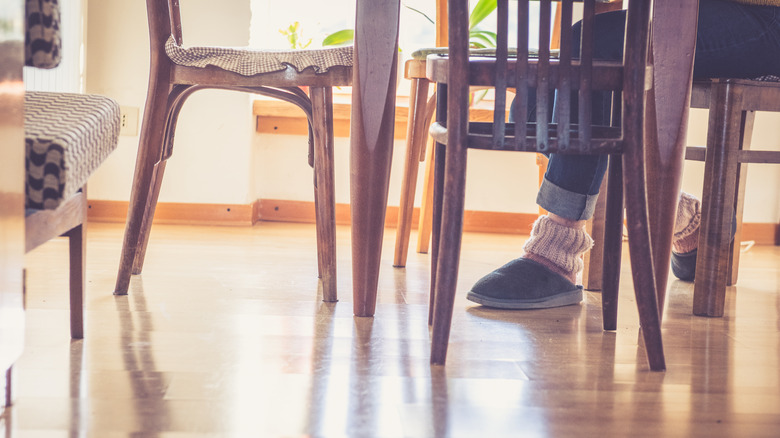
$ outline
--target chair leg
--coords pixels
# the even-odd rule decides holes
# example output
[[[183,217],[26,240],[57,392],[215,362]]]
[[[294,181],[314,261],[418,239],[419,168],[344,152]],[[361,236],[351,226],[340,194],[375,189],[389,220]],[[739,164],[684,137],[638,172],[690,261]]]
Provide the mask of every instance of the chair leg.
[[[425,79],[413,78],[412,80],[406,142],[407,146],[405,160],[400,199],[393,266],[398,267],[405,267],[407,259],[417,178],[418,174],[421,151],[425,144],[427,137],[426,127],[427,97],[429,85],[429,81]]]
[[[430,181],[432,186],[430,191],[432,224],[431,228],[432,236],[431,267],[430,274],[431,278],[430,287],[428,325],[433,326],[435,304],[436,300],[436,285],[439,249],[439,244],[441,232],[441,223],[444,180],[446,150],[445,146],[439,143],[435,143],[433,155],[434,161],[429,161],[429,166],[433,169]],[[446,85],[440,83],[437,87],[437,95],[442,97],[437,98],[437,123],[442,124],[446,124]]]
[[[623,181],[622,162],[620,156],[610,156],[609,173],[607,178],[605,210],[604,214],[602,255],[601,266],[602,306],[604,330],[617,330],[617,320],[618,298],[622,249],[623,210]]]
[[[318,267],[323,287],[323,301],[330,302],[337,302],[336,246],[335,199],[334,164],[334,148],[332,87],[311,87],[310,92],[312,104],[313,122],[312,126],[314,138],[314,155],[316,223],[318,258]]]
[[[152,224],[161,188],[162,181],[167,161],[162,161],[155,165],[153,174],[151,192],[144,209],[143,218],[141,226],[140,233],[138,240],[138,246],[133,263],[132,274],[137,275],[142,273],[146,252],[148,245]]]
[[[135,264],[138,252],[143,247],[144,225],[148,229],[151,224],[149,206],[156,203],[153,187],[161,183],[162,175],[157,164],[161,156],[166,120],[168,111],[167,98],[167,92],[155,94],[150,85],[150,94],[148,98],[143,120],[135,171],[131,193],[119,267],[114,294],[119,295],[127,294],[131,274]],[[145,237],[148,239],[148,230]],[[140,261],[144,260],[142,254]]]
[[[585,290],[595,291],[599,291],[603,289],[602,276],[603,278],[603,260],[605,239],[604,235],[605,231],[605,220],[607,200],[607,178],[604,178],[600,188],[600,195],[596,204],[594,215],[586,224],[586,230],[594,241],[594,245],[584,256],[584,265],[582,283]]]
[[[647,198],[644,177],[644,164],[641,157],[636,156],[644,152],[628,146],[623,158],[624,172],[625,176],[624,182],[629,240],[629,248],[632,274],[641,328],[650,369],[656,371],[661,371],[665,369],[665,363],[660,325],[661,321],[654,269],[647,205]]]
[[[463,213],[465,189],[465,171],[466,149],[450,146],[447,152],[454,151],[447,154],[446,173],[445,177],[448,185],[443,197],[441,221],[440,226],[439,247],[437,257],[437,269],[433,315],[433,320],[431,354],[431,363],[441,365],[445,364],[452,318],[457,282],[462,234]]]
[[[417,253],[428,253],[431,237],[433,218],[433,186],[434,182],[433,173],[436,147],[430,144],[426,151],[424,180],[418,226],[417,243]]]
[[[697,315],[719,317],[723,315],[727,279],[730,241],[734,207],[734,195],[736,188],[739,138],[744,115],[737,101],[738,97],[729,84],[713,84],[712,89],[704,178],[705,184],[702,200],[701,222],[697,255],[696,279],[694,289],[693,313]]]
[[[737,222],[735,235],[730,248],[730,259],[728,265],[727,285],[730,286],[736,284],[738,277],[738,273],[740,253],[740,248],[742,229],[744,205],[745,189],[747,177],[747,166],[737,162],[736,184],[735,193],[735,209]],[[745,111],[742,115],[743,117],[740,138],[741,137],[739,150],[749,150],[751,145],[755,115],[755,111]]]
[[[85,275],[86,245],[86,222],[85,222],[66,233],[69,240],[70,303],[70,323],[71,337],[74,339],[82,339],[84,335],[84,321],[83,323],[84,309]]]
[[[435,294],[431,348],[431,364],[444,365],[446,358],[457,283],[463,225],[467,150],[463,142],[467,121],[467,113],[462,120],[463,126],[448,126],[448,143],[445,153],[445,172],[444,179],[447,185],[443,193],[442,202],[437,259]],[[467,87],[459,87],[455,90],[458,94]]]

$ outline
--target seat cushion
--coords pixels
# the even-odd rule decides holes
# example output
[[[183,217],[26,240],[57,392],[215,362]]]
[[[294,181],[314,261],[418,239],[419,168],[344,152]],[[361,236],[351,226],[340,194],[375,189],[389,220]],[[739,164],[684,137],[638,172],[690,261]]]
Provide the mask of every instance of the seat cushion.
[[[332,67],[341,66],[351,67],[353,63],[353,46],[349,46],[312,50],[273,51],[256,51],[247,49],[220,47],[184,47],[177,45],[172,35],[166,43],[166,53],[173,62],[178,65],[203,68],[210,65],[245,76],[281,71],[290,66],[301,72],[307,68],[313,68],[316,73],[325,73]]]
[[[116,147],[120,128],[120,108],[114,100],[102,96],[66,93],[27,92],[25,96],[25,129],[26,207],[36,209],[54,209],[66,198],[73,194],[85,184],[92,173]]]

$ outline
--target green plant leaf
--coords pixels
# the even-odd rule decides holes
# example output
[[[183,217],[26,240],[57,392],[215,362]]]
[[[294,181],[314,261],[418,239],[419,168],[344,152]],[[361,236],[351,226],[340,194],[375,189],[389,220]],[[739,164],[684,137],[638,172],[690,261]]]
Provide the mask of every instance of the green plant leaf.
[[[496,47],[496,39],[497,35],[495,33],[487,31],[470,31],[469,42],[471,47],[483,48],[488,47]]]
[[[349,44],[354,41],[354,29],[343,29],[326,36],[322,43],[323,46],[335,46]]]
[[[430,22],[430,23],[435,25],[435,20],[429,17],[428,15],[421,11],[405,4],[404,3],[404,7],[417,13],[421,15]]]
[[[479,0],[472,11],[469,18],[469,29],[472,29],[484,20],[488,16],[497,8],[497,0]]]

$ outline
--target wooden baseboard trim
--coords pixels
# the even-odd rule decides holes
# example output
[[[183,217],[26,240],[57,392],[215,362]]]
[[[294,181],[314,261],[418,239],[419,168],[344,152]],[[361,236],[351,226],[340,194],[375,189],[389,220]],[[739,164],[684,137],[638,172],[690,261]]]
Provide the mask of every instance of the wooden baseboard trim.
[[[760,245],[780,245],[780,224],[762,223],[743,223],[742,228],[742,233],[741,237],[742,241],[754,241]]]
[[[158,203],[154,223],[173,224],[249,226],[259,221],[291,222],[296,223],[315,223],[314,202],[266,199],[260,199],[249,205],[214,204]],[[464,211],[464,231],[515,234],[528,234],[537,215],[530,213],[515,213],[480,211]],[[125,222],[128,205],[126,201],[89,200],[88,220],[99,222]],[[760,245],[780,245],[780,224],[762,223],[743,223],[742,236],[743,241],[753,240]],[[348,204],[336,204],[336,224],[343,225],[350,225],[350,208]],[[398,221],[398,207],[390,206],[386,213],[385,227],[396,228]],[[413,215],[413,228],[417,229],[419,209],[415,208]]]
[[[252,226],[252,205],[176,203],[158,203],[155,213],[154,223],[160,224],[211,225],[244,226]],[[129,203],[125,201],[88,200],[88,220],[99,222],[125,222]]]
[[[465,211],[464,216],[464,230],[471,232],[510,233],[529,233],[532,225],[538,215],[526,213],[513,213],[478,211]],[[266,199],[261,199],[256,202],[254,221],[268,221],[314,223],[315,213],[313,202]],[[350,206],[346,204],[336,204],[336,223],[340,225],[350,225]],[[391,206],[387,208],[385,219],[385,227],[396,228],[398,223],[398,206]],[[416,229],[419,219],[419,209],[415,208],[413,212],[412,227]]]

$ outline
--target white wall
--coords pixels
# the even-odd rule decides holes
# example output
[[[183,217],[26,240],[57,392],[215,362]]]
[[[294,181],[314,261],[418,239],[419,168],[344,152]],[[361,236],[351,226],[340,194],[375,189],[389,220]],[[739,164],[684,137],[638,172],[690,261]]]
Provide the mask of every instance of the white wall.
[[[169,163],[161,195],[161,202],[244,204],[259,198],[313,201],[312,173],[307,164],[306,137],[260,134],[255,133],[249,96],[211,91],[194,96],[185,107],[180,119],[174,155]],[[87,91],[115,97],[122,105],[143,108],[148,74],[148,42],[144,1],[88,0]],[[466,208],[472,210],[532,213],[538,211],[534,202],[538,171],[533,155],[471,151],[469,159]],[[184,39],[187,45],[208,44],[243,46],[249,43],[250,0],[215,2],[208,0],[188,0],[183,2]],[[121,137],[118,149],[94,176],[90,185],[90,198],[106,200],[128,200],[138,137]],[[747,222],[777,223],[780,219],[780,165],[752,165],[749,172],[745,216]],[[760,114],[757,118],[753,146],[780,151],[780,114]],[[349,140],[344,138],[336,138],[336,165],[337,203],[349,203]],[[389,197],[389,205],[398,205],[400,180],[403,167],[404,141],[395,141]],[[706,110],[692,110],[689,132],[690,144],[706,144]],[[702,164],[687,162],[685,167],[684,190],[701,195]],[[417,187],[422,185],[422,167]]]
[[[168,163],[160,197],[161,202],[244,204],[251,202],[250,145],[253,124],[249,95],[219,91],[204,91],[195,94],[184,107],[179,118],[173,157]],[[123,106],[138,107],[142,115],[146,96],[149,61],[148,39],[145,1],[89,0],[88,9],[87,78],[86,92],[103,94],[114,98]],[[188,0],[181,3],[185,45],[208,44],[243,47],[249,43],[250,0],[232,0],[228,2],[215,2],[208,0]],[[90,180],[90,198],[104,200],[128,200],[139,137],[122,136],[116,151]]]

